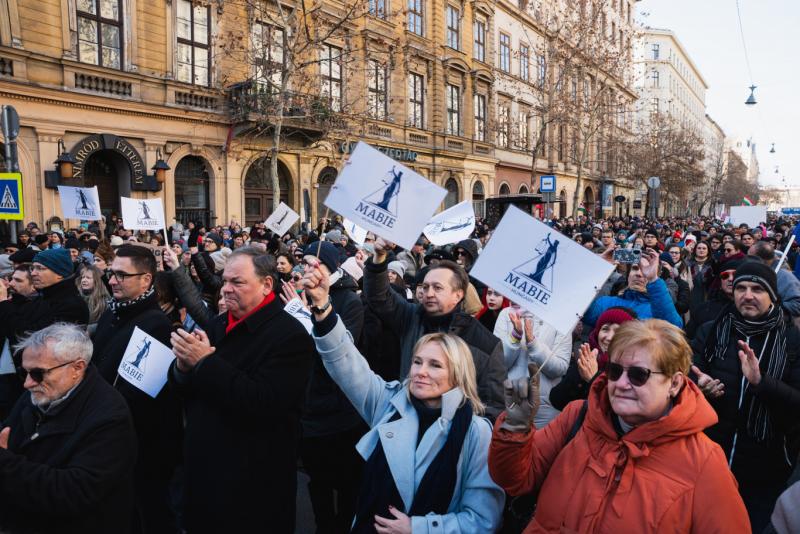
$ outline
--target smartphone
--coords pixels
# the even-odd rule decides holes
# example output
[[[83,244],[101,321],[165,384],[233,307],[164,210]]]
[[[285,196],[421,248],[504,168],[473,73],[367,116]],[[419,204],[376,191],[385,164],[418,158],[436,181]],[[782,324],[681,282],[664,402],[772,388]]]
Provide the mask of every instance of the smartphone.
[[[641,257],[641,249],[615,249],[613,253],[613,260],[620,264],[639,264]]]

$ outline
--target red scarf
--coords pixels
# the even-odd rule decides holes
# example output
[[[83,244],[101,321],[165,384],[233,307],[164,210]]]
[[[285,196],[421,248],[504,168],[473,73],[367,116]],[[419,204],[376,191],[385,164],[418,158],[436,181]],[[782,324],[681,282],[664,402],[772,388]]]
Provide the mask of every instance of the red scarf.
[[[227,319],[226,334],[227,334],[240,323],[261,309],[269,304],[273,301],[275,297],[275,293],[271,292],[263,299],[261,303],[248,313],[244,316],[237,320],[232,315],[230,311],[227,314]]]

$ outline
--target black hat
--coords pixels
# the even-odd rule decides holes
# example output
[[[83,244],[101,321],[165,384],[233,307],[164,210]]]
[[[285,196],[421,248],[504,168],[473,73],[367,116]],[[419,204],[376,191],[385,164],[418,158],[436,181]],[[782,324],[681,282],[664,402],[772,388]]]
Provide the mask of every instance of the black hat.
[[[37,251],[32,248],[23,248],[14,253],[9,256],[9,260],[13,263],[31,263]]]
[[[217,247],[221,248],[223,245],[223,241],[222,237],[218,234],[214,232],[207,232],[204,236],[204,238],[212,240],[217,246]]]
[[[429,252],[425,255],[424,260],[425,264],[429,264],[432,259],[441,260],[448,260],[453,261],[453,256],[446,249],[442,248],[435,248]]]
[[[81,244],[79,240],[73,237],[74,238],[68,238],[65,242],[64,248],[69,249],[81,250]]]
[[[740,282],[750,282],[758,284],[762,287],[769,293],[773,303],[778,301],[777,275],[774,270],[765,264],[758,260],[745,260],[736,270],[734,281],[734,289]]]
[[[657,230],[652,228],[648,228],[644,233],[644,236],[651,235],[655,236],[658,240],[659,237],[659,234]]]
[[[304,255],[317,255],[318,252],[319,261],[326,266],[331,274],[335,273],[339,266],[339,251],[332,242],[327,242],[317,241],[306,246],[304,250]]]

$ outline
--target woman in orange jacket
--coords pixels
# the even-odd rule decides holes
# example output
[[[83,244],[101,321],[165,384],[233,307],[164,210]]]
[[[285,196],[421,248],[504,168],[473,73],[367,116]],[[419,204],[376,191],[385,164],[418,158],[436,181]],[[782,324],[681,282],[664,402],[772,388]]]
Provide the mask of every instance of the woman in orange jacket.
[[[489,456],[490,475],[512,497],[538,491],[537,509],[524,533],[579,533],[590,532],[627,533],[749,533],[751,524],[722,450],[702,432],[718,421],[715,413],[695,384],[687,379],[692,353],[680,329],[662,320],[652,319],[647,321],[630,321],[620,326],[609,349],[610,359],[605,373],[592,384],[588,401],[574,401],[545,428],[530,430],[538,405],[538,377],[534,368],[530,374],[532,380],[505,381],[506,410],[495,424]]]

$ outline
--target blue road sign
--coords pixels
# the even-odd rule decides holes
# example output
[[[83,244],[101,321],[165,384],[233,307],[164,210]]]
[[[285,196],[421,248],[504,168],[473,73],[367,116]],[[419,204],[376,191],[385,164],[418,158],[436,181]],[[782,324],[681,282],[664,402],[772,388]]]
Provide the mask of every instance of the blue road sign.
[[[556,175],[541,175],[540,178],[540,192],[545,193],[554,193],[556,190]]]
[[[0,219],[15,220],[23,220],[24,216],[22,192],[22,177],[20,173],[0,173]]]

